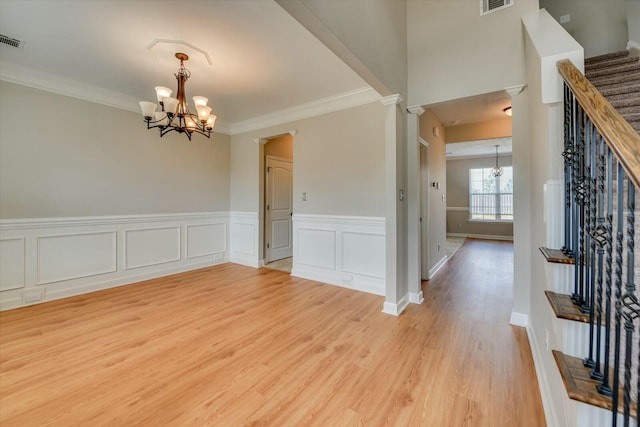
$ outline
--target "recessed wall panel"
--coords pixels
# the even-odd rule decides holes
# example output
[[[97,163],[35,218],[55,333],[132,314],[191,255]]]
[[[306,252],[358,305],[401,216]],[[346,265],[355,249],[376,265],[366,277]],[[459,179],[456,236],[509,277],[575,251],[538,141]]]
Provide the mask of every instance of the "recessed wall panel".
[[[296,262],[300,264],[334,270],[336,267],[336,231],[329,230],[298,228],[298,241],[297,258]]]
[[[38,246],[38,284],[50,283],[113,272],[116,271],[116,232],[99,232],[95,233],[53,236],[45,236],[37,238]]]
[[[162,228],[135,230],[128,230],[125,237],[126,265],[127,269],[143,267],[176,261],[180,260],[180,227],[171,227],[169,228]]]
[[[204,225],[195,225],[187,226],[187,258],[191,258],[219,253],[226,252],[226,224],[206,224]]]
[[[0,291],[4,291],[8,290],[21,288],[25,286],[25,239],[20,238],[14,239],[6,239],[0,240]]]
[[[380,278],[385,278],[385,237],[381,235],[349,232],[342,233],[343,241],[343,245],[342,249],[343,253],[343,272]]]
[[[231,250],[234,252],[247,255],[255,255],[255,226],[252,224],[235,223],[231,225],[231,233],[233,237],[232,246]]]

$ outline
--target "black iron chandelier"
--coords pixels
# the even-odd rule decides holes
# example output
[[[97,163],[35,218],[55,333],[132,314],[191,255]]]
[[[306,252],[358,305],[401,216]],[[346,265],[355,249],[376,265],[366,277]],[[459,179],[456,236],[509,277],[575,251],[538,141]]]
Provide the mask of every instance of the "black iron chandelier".
[[[491,169],[491,173],[494,177],[498,177],[502,175],[503,173],[503,168],[499,166],[498,161],[498,149],[499,145],[495,145],[496,151],[496,163],[495,167]]]
[[[185,84],[191,74],[184,66],[184,61],[188,60],[188,55],[183,53],[175,53],[176,58],[180,60],[180,66],[178,71],[175,75],[178,83],[177,98],[171,97],[172,90],[166,87],[160,86],[155,87],[158,102],[161,107],[161,111],[156,111],[157,107],[156,103],[143,101],[139,102],[148,129],[159,128],[161,137],[172,131],[184,133],[190,141],[194,132],[210,138],[217,116],[211,114],[212,108],[207,106],[208,98],[201,96],[194,96],[193,101],[198,114],[194,114],[189,111],[185,93]]]

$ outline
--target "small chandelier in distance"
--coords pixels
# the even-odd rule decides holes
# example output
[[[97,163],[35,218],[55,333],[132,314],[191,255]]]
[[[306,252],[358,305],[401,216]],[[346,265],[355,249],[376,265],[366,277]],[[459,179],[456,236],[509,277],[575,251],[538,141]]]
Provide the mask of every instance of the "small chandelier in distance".
[[[148,129],[159,128],[161,137],[171,131],[185,134],[190,141],[194,132],[210,138],[211,132],[215,124],[216,116],[211,114],[212,108],[207,106],[208,98],[200,96],[194,96],[193,98],[197,114],[190,113],[186,99],[185,88],[185,83],[191,75],[184,65],[184,61],[188,60],[188,55],[183,53],[175,53],[176,58],[180,60],[180,66],[178,71],[175,75],[178,85],[177,98],[171,98],[172,90],[166,87],[160,86],[155,87],[158,102],[161,107],[161,111],[156,111],[157,107],[156,103],[143,101],[139,103]]]
[[[499,166],[498,161],[498,149],[499,145],[495,145],[496,149],[496,163],[495,167],[491,169],[491,172],[492,176],[497,177],[501,176],[503,173],[503,168]]]

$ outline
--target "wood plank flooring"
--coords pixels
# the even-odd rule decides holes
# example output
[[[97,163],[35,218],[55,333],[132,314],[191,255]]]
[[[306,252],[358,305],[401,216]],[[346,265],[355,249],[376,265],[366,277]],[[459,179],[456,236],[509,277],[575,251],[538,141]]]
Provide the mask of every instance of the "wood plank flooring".
[[[384,298],[295,278],[279,271],[226,264],[44,304],[0,313],[0,422],[1,426],[129,426],[133,425],[202,426],[264,425],[269,426],[544,426],[544,417],[525,330],[508,325],[511,304],[512,250],[511,243],[468,240],[434,280],[424,282],[425,304],[411,305],[399,318],[380,313]]]

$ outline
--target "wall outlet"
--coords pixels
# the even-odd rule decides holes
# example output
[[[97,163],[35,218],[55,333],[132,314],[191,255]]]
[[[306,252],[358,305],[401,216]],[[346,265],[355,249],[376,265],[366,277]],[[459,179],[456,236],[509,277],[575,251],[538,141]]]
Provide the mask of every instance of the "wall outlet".
[[[437,245],[437,251],[440,252],[440,246],[441,246],[439,242]]]
[[[302,201],[306,201],[308,200],[307,197],[307,192],[303,192],[302,195]]]
[[[346,285],[351,285],[351,284],[353,280],[353,276],[349,274],[344,274],[342,278],[342,283]]]
[[[559,19],[560,24],[564,24],[570,22],[571,19],[570,14],[564,14],[566,15],[561,15]]]
[[[31,291],[24,291],[22,295],[23,299],[23,302],[26,304],[38,302],[43,300],[44,298],[44,291],[42,290],[33,290]]]
[[[223,262],[225,258],[225,254],[224,253],[214,254],[214,262]]]

